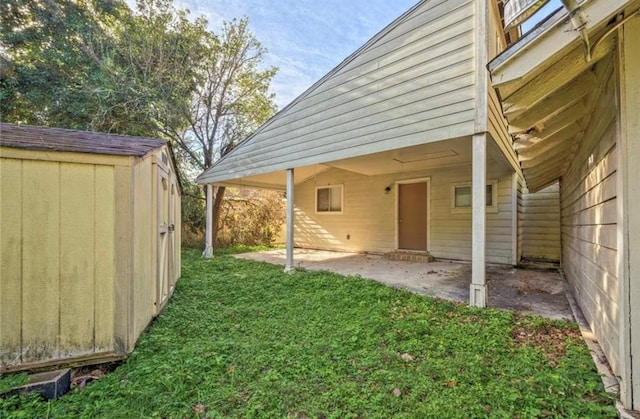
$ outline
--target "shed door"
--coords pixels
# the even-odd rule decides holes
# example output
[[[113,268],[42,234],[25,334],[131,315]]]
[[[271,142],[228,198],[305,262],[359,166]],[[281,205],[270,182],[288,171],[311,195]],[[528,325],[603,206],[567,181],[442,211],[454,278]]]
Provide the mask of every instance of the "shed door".
[[[158,166],[158,182],[157,186],[158,190],[158,204],[157,211],[158,217],[157,278],[156,290],[157,294],[156,314],[159,312],[170,294],[173,283],[172,273],[173,269],[173,253],[176,245],[172,242],[174,227],[172,197],[171,190],[173,185],[168,173]]]
[[[399,184],[398,193],[398,248],[405,250],[427,251],[427,182],[420,182],[415,183]]]

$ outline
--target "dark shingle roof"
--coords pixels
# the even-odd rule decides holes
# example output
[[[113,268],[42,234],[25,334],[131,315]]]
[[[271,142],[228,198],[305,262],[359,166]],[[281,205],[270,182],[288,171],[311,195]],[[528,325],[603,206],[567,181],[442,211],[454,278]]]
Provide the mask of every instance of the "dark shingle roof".
[[[158,139],[111,134],[85,131],[12,124],[6,123],[0,123],[0,146],[7,147],[34,150],[76,152],[112,155],[137,156],[144,156],[149,152],[166,144],[166,141]]]

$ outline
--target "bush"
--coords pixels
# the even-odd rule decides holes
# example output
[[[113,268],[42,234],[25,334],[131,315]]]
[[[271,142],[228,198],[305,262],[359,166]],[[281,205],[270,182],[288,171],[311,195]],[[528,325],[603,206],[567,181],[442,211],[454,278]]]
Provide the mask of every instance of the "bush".
[[[285,207],[281,192],[266,190],[256,190],[228,188],[222,206],[219,224],[220,228],[217,239],[216,246],[221,247],[227,247],[240,244],[252,246],[257,245],[272,245],[276,243],[285,221]]]
[[[285,219],[285,205],[281,192],[266,190],[259,190],[227,187],[222,206],[216,247],[228,247],[236,245],[272,245],[278,242]],[[193,183],[183,182],[182,209],[182,245],[197,247],[203,246],[206,225],[205,204],[205,198],[202,189]]]

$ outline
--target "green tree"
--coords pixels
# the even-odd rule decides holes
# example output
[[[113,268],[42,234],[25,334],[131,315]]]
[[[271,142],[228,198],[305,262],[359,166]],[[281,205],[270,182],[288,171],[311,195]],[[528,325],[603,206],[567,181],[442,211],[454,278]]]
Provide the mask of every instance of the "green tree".
[[[4,121],[136,135],[159,136],[167,125],[181,130],[187,123],[182,110],[188,107],[195,84],[195,70],[199,65],[205,52],[202,40],[207,33],[205,19],[189,20],[186,11],[177,11],[169,0],[139,0],[137,13],[133,13],[123,1],[9,0],[0,5],[0,48],[4,59],[0,64],[0,110]]]
[[[0,115],[3,121],[135,135],[164,137],[174,143],[183,182],[187,183],[193,175],[208,168],[272,116],[276,108],[269,87],[276,68],[262,68],[265,50],[248,28],[247,18],[225,23],[219,35],[209,32],[205,18],[190,20],[187,11],[176,9],[171,0],[137,0],[137,11],[131,11],[123,0],[6,0],[0,3]],[[215,200],[216,227],[225,188],[218,188]]]
[[[98,0],[83,2],[44,0],[7,0],[0,3],[0,52],[2,56],[0,75],[0,111],[4,121],[73,128],[90,128],[93,114],[98,106],[96,98],[86,93],[86,86],[94,83],[103,77],[104,60],[98,51],[110,49],[114,40],[108,28],[114,26],[130,12],[123,1],[106,2]]]
[[[261,69],[266,50],[249,30],[247,18],[224,23],[220,37],[210,33],[207,39],[207,53],[198,70],[198,82],[185,115],[189,122],[188,128],[181,130],[168,130],[164,133],[172,138],[178,146],[183,161],[188,162],[194,171],[202,171],[208,169],[219,159],[228,153],[243,139],[247,137],[275,113],[274,95],[269,93],[270,83],[277,70],[273,68]],[[220,221],[221,208],[226,188],[222,186],[217,188],[213,203],[213,234],[212,243],[216,243],[216,239]]]

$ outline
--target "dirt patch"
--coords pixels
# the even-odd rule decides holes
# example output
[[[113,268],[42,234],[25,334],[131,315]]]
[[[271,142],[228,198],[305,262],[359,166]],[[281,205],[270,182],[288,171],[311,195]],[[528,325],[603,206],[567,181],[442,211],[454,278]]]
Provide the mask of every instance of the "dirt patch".
[[[94,381],[99,380],[115,370],[123,362],[111,362],[113,363],[108,363],[90,366],[80,367],[72,370],[71,379],[71,388],[82,388]]]
[[[558,365],[558,360],[566,355],[566,348],[570,342],[582,339],[579,329],[571,327],[564,327],[562,328],[545,324],[533,323],[528,320],[523,320],[518,313],[513,313],[516,319],[516,324],[512,332],[511,336],[517,346],[538,347],[545,356],[549,359],[550,365],[554,367]]]

